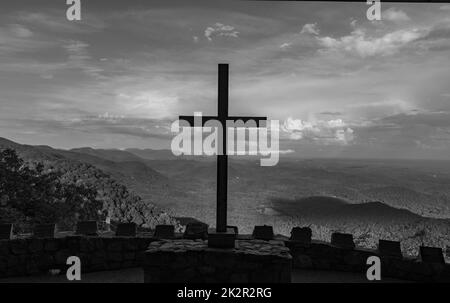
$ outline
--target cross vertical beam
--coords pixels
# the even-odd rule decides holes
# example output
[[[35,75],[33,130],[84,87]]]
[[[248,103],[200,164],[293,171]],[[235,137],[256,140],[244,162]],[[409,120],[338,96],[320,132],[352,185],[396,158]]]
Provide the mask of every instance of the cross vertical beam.
[[[222,149],[223,153],[217,155],[217,197],[216,201],[217,205],[216,228],[217,232],[227,232],[227,190],[228,170],[227,141],[227,132],[226,121],[228,118],[228,93],[229,71],[228,64],[219,64],[218,79],[218,119],[221,123],[223,127],[222,135]]]

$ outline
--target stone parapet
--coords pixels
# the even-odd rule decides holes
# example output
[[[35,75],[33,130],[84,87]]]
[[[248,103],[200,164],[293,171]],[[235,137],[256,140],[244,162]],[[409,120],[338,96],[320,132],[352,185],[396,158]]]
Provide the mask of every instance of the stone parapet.
[[[292,258],[283,241],[245,240],[236,240],[235,249],[227,249],[209,248],[206,240],[183,240],[164,240],[152,242],[145,253],[144,268],[144,278],[146,283],[171,282],[182,282],[253,283],[289,283],[291,279]]]

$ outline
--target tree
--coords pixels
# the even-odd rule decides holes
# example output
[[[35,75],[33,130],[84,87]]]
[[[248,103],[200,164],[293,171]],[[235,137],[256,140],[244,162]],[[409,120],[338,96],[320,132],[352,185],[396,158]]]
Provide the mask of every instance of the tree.
[[[44,170],[44,165],[40,163],[27,164],[11,149],[0,150],[0,221],[8,221],[16,224],[16,230],[23,231],[29,230],[34,224],[45,223],[56,223],[62,228],[73,228],[77,220],[91,219],[98,220],[104,217],[103,204],[97,197],[97,191],[95,187],[83,184],[63,182],[62,173],[54,170]]]

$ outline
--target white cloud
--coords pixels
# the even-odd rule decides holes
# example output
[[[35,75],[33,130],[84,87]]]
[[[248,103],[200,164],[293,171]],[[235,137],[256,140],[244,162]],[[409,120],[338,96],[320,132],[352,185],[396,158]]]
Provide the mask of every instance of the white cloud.
[[[331,128],[336,128],[345,127],[346,125],[342,119],[335,119],[337,120],[332,120],[326,121],[327,126],[329,126]]]
[[[34,37],[34,33],[28,28],[20,24],[8,24],[4,26],[0,26],[0,53],[11,53],[22,52],[35,51],[41,48],[48,47],[56,43],[53,42],[45,41],[45,39],[38,39]]]
[[[63,47],[68,52],[69,56],[70,57],[74,59],[87,59],[91,57],[87,55],[87,49],[90,45],[81,41],[71,40],[66,43]]]
[[[212,41],[212,37],[215,36],[219,36],[232,37],[237,38],[239,33],[240,32],[236,31],[234,27],[230,25],[225,25],[221,23],[215,23],[215,25],[211,27],[207,27],[205,30],[204,34],[206,38],[210,41]]]
[[[348,127],[346,123],[341,119],[329,120],[306,121],[299,119],[294,119],[289,116],[284,122],[281,128],[287,135],[290,140],[308,140],[323,144],[347,144],[354,140],[354,132],[352,128]]]
[[[281,49],[285,49],[289,48],[292,44],[293,43],[284,43],[280,45],[280,47]]]
[[[402,99],[394,98],[390,98],[390,99],[378,101],[358,103],[356,104],[349,104],[348,107],[351,108],[362,108],[366,109],[371,108],[383,108],[388,109],[388,110],[397,112],[397,113],[410,111],[414,109],[414,104],[411,103]]]
[[[396,22],[401,22],[408,21],[411,19],[410,18],[404,11],[397,9],[393,8],[389,8],[389,9],[382,12],[381,20],[386,20]]]
[[[350,33],[352,34],[336,39],[331,37],[316,37],[320,44],[320,45],[330,50],[350,52],[351,53],[355,53],[362,57],[367,57],[377,55],[389,55],[394,53],[407,44],[423,36],[425,34],[417,29],[399,30],[386,34],[380,37],[371,37],[367,36],[365,31],[361,29],[357,29]]]
[[[304,121],[300,119],[294,119],[290,117],[285,120],[283,125],[282,128],[286,131],[290,131],[294,132],[296,131],[300,132],[305,131],[312,131],[317,132],[321,130],[314,123],[306,121]]]
[[[32,31],[22,25],[18,24],[10,24],[9,27],[10,30],[16,37],[21,38],[28,38],[32,36],[33,35]]]
[[[441,5],[440,10],[450,10],[450,4],[447,4],[442,6]]]
[[[371,120],[387,116],[395,115],[412,111],[417,109],[417,104],[408,100],[401,99],[392,97],[388,97],[387,99],[382,100],[366,101],[358,100],[354,103],[350,103],[345,105],[346,111],[350,111],[354,113],[355,116],[365,116],[365,119]]]
[[[122,115],[116,115],[108,113],[110,112],[106,112],[102,114],[97,115],[98,119],[108,120],[111,121],[123,119],[126,117]]]
[[[349,128],[345,128],[347,129],[340,129],[336,130],[335,136],[336,140],[337,141],[344,144],[347,144],[353,141],[354,137],[353,133],[354,133],[353,129]]]
[[[293,153],[296,151],[292,149],[288,149],[286,150],[280,150],[278,151],[280,155],[281,154],[288,154]]]
[[[103,70],[90,62],[92,58],[89,54],[88,49],[90,45],[82,41],[74,40],[69,40],[62,46],[66,51],[68,56],[68,60],[66,64],[66,67],[77,69],[81,69],[85,74],[98,78],[103,77],[100,74]]]
[[[54,78],[54,75],[50,73],[44,73],[40,74],[40,76],[41,78],[49,80]]]
[[[122,111],[128,115],[150,117],[160,119],[167,118],[172,116],[179,103],[179,96],[166,94],[158,91],[143,91],[141,92],[134,92],[120,93],[117,95],[120,105]]]
[[[303,34],[319,35],[319,31],[320,32],[317,26],[317,23],[312,23],[314,24],[305,24],[302,29],[300,33]]]
[[[14,18],[24,24],[28,25],[34,29],[36,28],[48,30],[52,32],[73,33],[91,33],[100,31],[105,29],[106,25],[102,18],[98,18],[90,13],[90,18],[83,19],[83,22],[68,22],[66,18],[65,14],[61,14],[56,10],[50,13],[32,12],[22,11],[14,15]]]

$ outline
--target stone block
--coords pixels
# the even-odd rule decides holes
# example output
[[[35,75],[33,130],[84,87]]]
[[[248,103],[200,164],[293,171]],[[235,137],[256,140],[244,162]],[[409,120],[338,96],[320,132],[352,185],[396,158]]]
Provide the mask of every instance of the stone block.
[[[44,240],[42,239],[29,239],[27,240],[28,246],[28,251],[33,254],[39,253],[43,251],[44,247]]]
[[[129,238],[128,240],[123,242],[123,250],[126,251],[134,252],[137,251],[139,246],[138,243],[137,239],[133,238]]]
[[[58,250],[60,246],[59,243],[62,242],[60,239],[46,239],[44,242],[44,250],[48,252],[53,252]]]
[[[4,256],[10,254],[10,241],[8,240],[0,240],[0,256]]]
[[[99,237],[89,237],[89,241],[92,243],[92,247],[93,245],[95,251],[98,251],[105,250],[105,247],[104,242],[105,238]]]
[[[90,257],[90,261],[91,267],[93,270],[101,270],[106,268],[107,261],[106,254],[104,251],[97,251],[93,253],[92,253]]]
[[[2,273],[5,273],[7,269],[8,264],[7,259],[7,257],[5,256],[0,256],[0,277],[4,277],[2,275]]]
[[[262,226],[255,226],[253,231],[252,235],[254,239],[267,240],[272,240],[274,236],[273,227],[271,226],[264,225]]]
[[[134,252],[127,252],[123,253],[123,259],[127,261],[134,260],[136,259],[136,253]]]
[[[90,268],[92,256],[92,253],[88,252],[84,252],[82,253],[78,253],[77,255],[80,259],[82,266],[82,268],[85,268],[85,270],[89,268]]]
[[[136,266],[136,263],[134,259],[132,260],[124,260],[122,263],[121,268],[131,268]]]
[[[120,261],[121,262],[111,261],[113,262],[108,262],[107,265],[108,270],[117,270],[122,268],[122,262]]]
[[[70,237],[66,237],[66,244],[68,249],[74,253],[80,252],[80,244],[82,237],[80,236],[68,236]]]
[[[208,225],[204,223],[200,222],[195,222],[187,224],[183,237],[186,239],[207,239],[208,237]]]
[[[43,272],[47,271],[54,266],[55,262],[55,260],[54,256],[44,253],[40,253],[42,254],[37,255],[35,259],[36,259],[37,264],[40,271]]]
[[[155,227],[154,238],[159,239],[172,239],[175,237],[174,226],[172,225],[158,225]]]
[[[310,245],[311,243],[312,232],[310,228],[308,227],[302,227],[304,228],[298,227],[294,227],[291,231],[290,241],[303,244],[306,245]]]
[[[107,259],[109,264],[111,262],[109,261],[116,262],[122,262],[123,260],[123,254],[120,252],[108,252],[107,255]]]
[[[107,251],[116,252],[121,252],[123,249],[123,243],[127,240],[124,240],[120,238],[110,238],[112,239],[107,239],[106,243],[106,247]]]
[[[227,229],[232,229],[235,233],[237,236],[239,234],[238,227],[236,226],[227,226]]]
[[[141,251],[137,251],[139,252],[136,252],[136,264],[140,265],[141,267],[144,263],[145,259],[145,252]]]
[[[383,240],[379,240],[378,249],[378,253],[382,256],[384,256],[396,258],[403,258],[401,250],[400,242],[396,241]]]
[[[132,223],[122,223],[118,224],[116,231],[116,236],[121,237],[136,237],[137,231],[137,226],[135,223],[131,222]]]
[[[76,234],[81,235],[94,236],[98,235],[98,226],[96,221],[79,221],[81,222],[77,222]]]
[[[366,264],[367,258],[364,254],[357,251],[349,251],[343,258],[344,264],[349,266],[353,269],[358,270],[362,269],[366,269]]]
[[[10,241],[10,248],[12,253],[16,255],[20,255],[28,253],[27,252],[27,241],[24,239],[16,239]]]
[[[208,233],[208,247],[217,248],[234,248],[235,246],[236,234],[234,230],[230,228],[225,232],[212,232]]]
[[[307,255],[296,255],[293,260],[294,266],[294,267],[299,268],[305,269],[309,269],[313,268],[313,263],[311,257]]]
[[[6,256],[6,259],[7,267],[10,268],[16,267],[19,263],[19,258],[17,256],[13,255],[8,255],[10,256]]]
[[[422,262],[427,263],[432,263],[445,264],[445,259],[444,261],[443,253],[441,248],[432,247],[420,246],[420,258]]]
[[[353,236],[352,234],[340,233],[336,233],[336,232],[332,234],[331,239],[331,244],[336,247],[338,248],[345,249],[354,249],[355,245],[353,240]]]
[[[10,255],[7,260],[8,264],[7,269],[7,276],[22,276],[26,275],[27,271],[26,262],[26,258],[24,255],[16,256]]]
[[[137,238],[137,242],[136,242],[138,246],[138,250],[146,250],[149,245],[152,241],[152,239],[150,238]]]
[[[8,240],[12,239],[13,233],[13,224],[0,224],[0,240]]]
[[[66,262],[68,257],[72,255],[70,251],[67,249],[63,249],[58,251],[55,253],[55,262],[57,266],[66,266]]]
[[[79,246],[80,252],[86,253],[87,252],[91,252],[95,251],[96,247],[95,238],[83,237],[81,239],[80,237]]]
[[[33,237],[38,238],[54,238],[56,227],[56,225],[54,224],[38,224],[40,225],[36,225],[33,230]]]
[[[26,265],[26,273],[29,275],[34,275],[39,273],[40,271],[39,269],[37,260],[31,258],[27,260]]]

